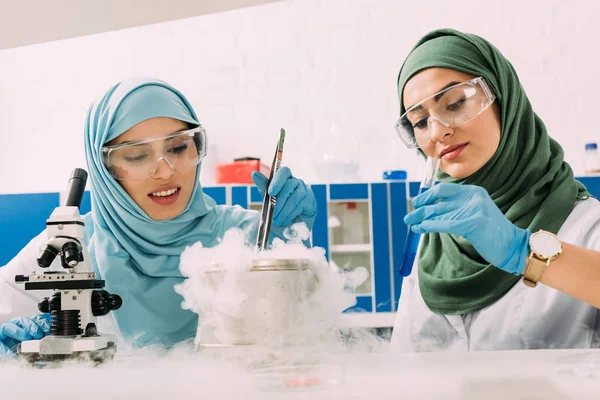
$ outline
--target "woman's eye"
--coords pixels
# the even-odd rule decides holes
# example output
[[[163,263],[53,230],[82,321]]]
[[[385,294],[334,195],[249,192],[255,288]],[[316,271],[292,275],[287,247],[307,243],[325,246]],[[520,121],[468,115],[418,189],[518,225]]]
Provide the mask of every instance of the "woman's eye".
[[[428,118],[423,118],[413,125],[413,128],[420,129],[424,129],[427,127],[428,123]]]
[[[178,146],[174,147],[169,150],[169,152],[176,154],[180,154],[185,152],[188,148],[190,146],[186,143]]]
[[[466,100],[467,99],[463,98],[459,100],[448,105],[447,110],[450,111],[456,111],[460,109],[464,104]]]
[[[129,156],[124,157],[126,161],[131,162],[139,162],[144,160],[149,156],[145,153],[143,153],[141,154]]]

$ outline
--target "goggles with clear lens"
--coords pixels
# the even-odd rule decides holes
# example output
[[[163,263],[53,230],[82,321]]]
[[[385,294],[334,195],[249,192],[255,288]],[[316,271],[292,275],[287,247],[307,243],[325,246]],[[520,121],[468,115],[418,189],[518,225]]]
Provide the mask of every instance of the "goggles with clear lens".
[[[445,89],[429,97],[408,109],[395,124],[395,128],[401,139],[407,147],[412,148],[422,147],[429,143],[432,137],[431,124],[434,120],[448,128],[457,128],[469,122],[478,116],[492,104],[496,97],[482,77],[478,77],[468,81],[460,83]]]
[[[159,162],[163,160],[175,171],[186,171],[198,165],[207,154],[206,132],[202,126],[198,127],[164,136],[151,138],[139,141],[125,143],[112,146],[106,146],[102,148],[103,158],[104,163],[108,170],[115,179],[132,181],[143,180],[152,176],[158,167]]]

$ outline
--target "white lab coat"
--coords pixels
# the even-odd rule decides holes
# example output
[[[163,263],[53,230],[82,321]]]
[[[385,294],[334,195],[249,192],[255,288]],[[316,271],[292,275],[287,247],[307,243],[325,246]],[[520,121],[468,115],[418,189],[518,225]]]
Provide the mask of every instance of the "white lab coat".
[[[15,275],[29,275],[35,271],[41,274],[45,271],[37,265],[37,259],[45,246],[47,239],[47,233],[45,229],[39,235],[35,237],[7,264],[0,268],[0,324],[15,317],[32,316],[40,313],[37,307],[38,302],[45,297],[52,296],[53,290],[33,291],[24,291],[24,283],[15,284]],[[106,316],[98,317],[97,324],[99,332],[104,333],[117,334],[117,329],[111,312]]]
[[[535,288],[529,288],[520,280],[499,300],[480,311],[463,315],[442,315],[431,312],[427,307],[420,293],[417,270],[418,266],[415,262],[412,275],[404,279],[392,339],[391,350],[399,352],[430,351],[506,350],[529,349],[572,349],[600,347],[600,313],[598,309],[547,286],[540,284]],[[577,204],[560,229],[557,235],[561,240],[578,246],[600,251],[600,201],[590,198]]]

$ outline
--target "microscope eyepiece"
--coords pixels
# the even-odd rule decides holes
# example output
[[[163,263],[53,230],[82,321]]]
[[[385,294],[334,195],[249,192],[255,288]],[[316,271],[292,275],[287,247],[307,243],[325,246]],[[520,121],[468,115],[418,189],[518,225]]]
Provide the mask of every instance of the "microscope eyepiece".
[[[76,168],[72,173],[69,181],[66,193],[66,197],[67,199],[65,205],[68,206],[73,206],[80,207],[86,184],[88,176],[87,172],[84,169]]]

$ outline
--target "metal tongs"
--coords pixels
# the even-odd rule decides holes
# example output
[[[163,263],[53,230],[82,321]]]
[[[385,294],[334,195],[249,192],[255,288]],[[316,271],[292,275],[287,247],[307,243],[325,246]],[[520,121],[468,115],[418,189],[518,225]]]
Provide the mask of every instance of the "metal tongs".
[[[268,239],[272,222],[273,214],[276,202],[276,197],[268,195],[268,189],[276,172],[281,166],[282,162],[283,148],[285,136],[285,130],[281,129],[274,158],[272,164],[265,190],[262,206],[256,246],[259,251],[265,250],[268,244]]]

